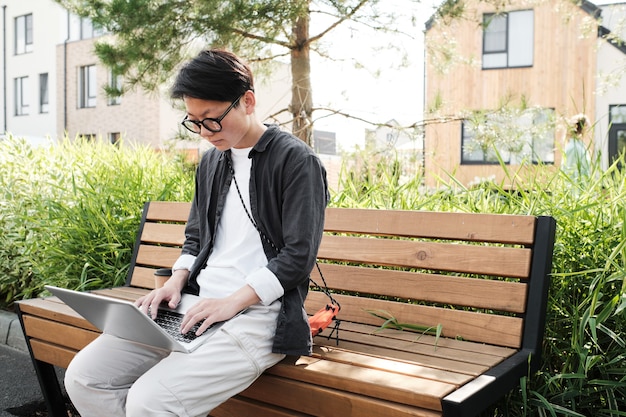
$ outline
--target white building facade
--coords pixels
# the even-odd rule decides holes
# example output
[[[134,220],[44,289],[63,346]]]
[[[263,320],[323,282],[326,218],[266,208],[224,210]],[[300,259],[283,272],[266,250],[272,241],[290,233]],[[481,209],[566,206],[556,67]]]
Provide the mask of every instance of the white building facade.
[[[620,3],[601,6],[601,29],[613,42],[608,42],[604,40],[599,41],[597,57],[597,75],[595,105],[596,120],[594,130],[596,149],[600,151],[600,159],[605,170],[612,163],[615,156],[626,151],[626,43],[626,3]]]
[[[2,109],[2,123],[1,128],[3,132],[15,132],[33,141],[40,141],[47,137],[56,135],[56,90],[55,85],[56,71],[55,48],[60,39],[59,22],[64,12],[62,8],[51,0],[32,0],[26,1],[10,0],[2,5],[2,69],[3,99],[0,105]]]
[[[181,103],[174,103],[169,99],[166,86],[159,92],[146,92],[137,87],[118,98],[107,97],[104,86],[123,86],[123,77],[114,77],[110,70],[101,64],[94,53],[94,43],[107,34],[93,25],[89,19],[81,18],[69,12],[52,0],[0,0],[3,29],[0,33],[4,47],[0,67],[2,75],[4,98],[2,103],[0,132],[26,138],[29,142],[38,143],[54,140],[67,136],[71,139],[78,137],[103,140],[115,143],[121,139],[126,143],[140,143],[156,148],[199,148],[204,141],[181,141],[187,134],[180,124],[184,114]],[[276,122],[269,116],[288,106],[291,92],[291,79],[288,65],[278,65],[269,80],[257,79],[258,115],[261,119]]]

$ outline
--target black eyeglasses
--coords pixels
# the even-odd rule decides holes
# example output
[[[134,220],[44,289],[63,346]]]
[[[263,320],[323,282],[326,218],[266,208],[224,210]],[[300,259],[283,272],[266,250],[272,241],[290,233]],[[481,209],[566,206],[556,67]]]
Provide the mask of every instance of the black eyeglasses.
[[[201,128],[203,127],[208,130],[215,133],[221,131],[222,129],[221,121],[224,119],[231,109],[235,107],[240,100],[242,96],[241,96],[234,101],[229,106],[222,115],[217,118],[206,118],[200,121],[193,120],[186,118],[189,116],[185,116],[184,120],[181,123],[186,129],[194,133],[201,134]]]

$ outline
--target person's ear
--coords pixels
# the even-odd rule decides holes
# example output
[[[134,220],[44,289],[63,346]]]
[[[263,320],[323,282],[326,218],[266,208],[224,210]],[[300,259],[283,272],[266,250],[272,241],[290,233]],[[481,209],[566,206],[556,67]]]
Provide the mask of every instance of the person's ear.
[[[256,104],[256,98],[255,93],[251,90],[249,90],[245,92],[243,97],[241,101],[242,101],[244,106],[246,110],[246,114],[250,114],[254,112]]]

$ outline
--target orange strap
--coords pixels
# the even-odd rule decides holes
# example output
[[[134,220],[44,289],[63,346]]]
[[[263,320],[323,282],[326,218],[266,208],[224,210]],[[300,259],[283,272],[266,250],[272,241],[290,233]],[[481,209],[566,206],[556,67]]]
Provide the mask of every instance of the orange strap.
[[[333,304],[328,304],[323,308],[321,309],[312,316],[309,317],[309,321],[311,329],[311,333],[313,337],[318,335],[325,329],[326,329],[335,318],[340,309],[339,305]]]

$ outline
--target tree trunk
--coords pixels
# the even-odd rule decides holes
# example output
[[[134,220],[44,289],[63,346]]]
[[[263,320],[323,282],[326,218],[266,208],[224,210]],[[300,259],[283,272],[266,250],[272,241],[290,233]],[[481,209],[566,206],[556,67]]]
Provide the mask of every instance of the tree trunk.
[[[310,64],[309,23],[309,17],[308,14],[297,19],[293,26],[294,46],[291,51],[292,94],[290,108],[293,118],[293,124],[292,129],[293,134],[312,147],[313,132],[312,117],[312,90],[310,76],[311,69]]]

